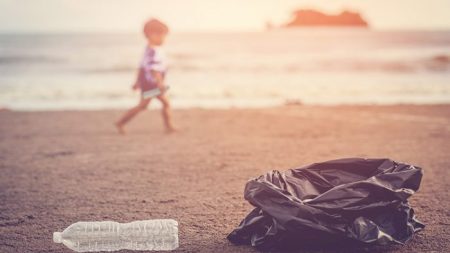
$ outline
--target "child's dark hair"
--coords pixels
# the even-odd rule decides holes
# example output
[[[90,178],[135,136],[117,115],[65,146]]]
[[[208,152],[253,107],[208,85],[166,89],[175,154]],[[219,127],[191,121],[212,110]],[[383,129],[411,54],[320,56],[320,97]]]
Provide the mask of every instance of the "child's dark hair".
[[[150,34],[157,33],[168,33],[169,31],[169,29],[167,25],[157,19],[151,18],[153,19],[150,19],[145,23],[143,31],[145,36],[149,36]]]

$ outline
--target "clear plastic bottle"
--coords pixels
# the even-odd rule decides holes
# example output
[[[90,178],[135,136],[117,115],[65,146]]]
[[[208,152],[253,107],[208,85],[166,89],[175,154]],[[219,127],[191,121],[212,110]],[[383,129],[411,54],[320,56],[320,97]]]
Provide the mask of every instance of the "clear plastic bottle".
[[[163,250],[165,251],[177,249],[179,245],[178,238],[178,225],[177,221],[170,219],[162,219],[158,220],[150,220],[136,221],[128,223],[120,223],[111,221],[93,222],[78,222],[71,225],[62,232],[53,232],[53,241],[56,243],[62,243],[69,248],[77,252],[113,251],[125,249],[132,250]]]

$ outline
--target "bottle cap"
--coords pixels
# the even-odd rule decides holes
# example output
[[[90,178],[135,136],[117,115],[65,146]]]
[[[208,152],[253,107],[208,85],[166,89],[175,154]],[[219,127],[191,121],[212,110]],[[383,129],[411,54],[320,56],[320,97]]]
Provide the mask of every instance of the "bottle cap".
[[[62,236],[61,232],[54,232],[53,235],[53,241],[56,243],[61,243],[62,241]]]

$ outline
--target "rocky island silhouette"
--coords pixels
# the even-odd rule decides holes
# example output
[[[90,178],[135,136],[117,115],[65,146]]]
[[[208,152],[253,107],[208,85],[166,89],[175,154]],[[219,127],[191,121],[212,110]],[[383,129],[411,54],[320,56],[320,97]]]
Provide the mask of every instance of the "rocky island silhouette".
[[[309,9],[300,9],[293,12],[293,16],[292,20],[281,26],[286,28],[299,27],[329,26],[342,27],[369,27],[368,23],[359,13],[346,10],[342,11],[340,14],[334,15],[325,14],[321,12],[315,10]]]

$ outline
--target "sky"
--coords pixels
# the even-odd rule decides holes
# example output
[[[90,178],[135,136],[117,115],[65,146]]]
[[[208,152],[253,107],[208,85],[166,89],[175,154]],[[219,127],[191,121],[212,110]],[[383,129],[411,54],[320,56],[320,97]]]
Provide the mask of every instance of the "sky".
[[[293,10],[300,8],[311,8],[330,13],[337,13],[345,9],[359,11],[374,29],[450,29],[450,0],[0,0],[0,32],[99,32],[139,32],[142,24],[148,17],[157,17],[168,23],[173,31],[248,31],[264,29],[267,20],[277,25],[288,21]]]

